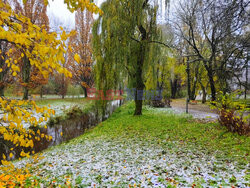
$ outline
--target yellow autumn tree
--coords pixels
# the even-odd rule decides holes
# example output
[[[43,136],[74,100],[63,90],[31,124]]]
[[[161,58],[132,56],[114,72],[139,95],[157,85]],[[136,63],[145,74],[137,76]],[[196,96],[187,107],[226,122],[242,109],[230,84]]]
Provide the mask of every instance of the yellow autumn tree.
[[[29,61],[31,65],[35,67],[45,78],[53,71],[63,74],[67,77],[72,77],[71,73],[63,66],[65,60],[63,55],[66,53],[67,49],[66,41],[73,33],[68,34],[62,29],[60,36],[54,32],[50,33],[44,26],[39,26],[31,22],[32,21],[21,13],[16,14],[12,7],[6,2],[8,1],[0,0],[0,42],[11,44],[7,51],[4,52],[5,58],[4,63],[10,68],[9,71],[12,77],[16,77],[21,74],[18,63],[23,59]],[[36,126],[45,121],[55,112],[47,107],[38,107],[34,101],[28,101],[16,100],[0,97],[0,110],[1,114],[0,119],[0,137],[1,139],[11,143],[15,147],[29,148],[33,148],[34,145],[33,140],[39,140],[44,137],[50,140],[51,136],[41,134],[40,130],[35,131],[30,129],[25,128],[25,124]],[[13,152],[10,151],[9,156],[3,155],[1,162],[0,187],[20,186],[25,179],[30,176],[27,171],[24,172],[19,169],[12,169],[14,168],[12,164],[7,161],[13,157]],[[68,8],[72,12],[79,9],[83,11],[86,9],[91,12],[102,14],[102,12],[95,4],[88,0],[64,0],[65,4],[67,4]],[[25,157],[31,154],[21,151],[20,156]],[[11,56],[16,51],[20,51],[20,56]],[[49,0],[44,0],[45,5],[47,6]],[[27,0],[23,0],[23,4],[28,3]],[[79,57],[76,53],[75,57]],[[10,148],[11,151],[15,148]]]
[[[13,0],[13,4],[14,10],[16,14],[20,14],[30,19],[31,23],[44,28],[48,33],[49,29],[49,19],[47,15],[47,7],[44,2],[43,0],[27,0],[24,4],[21,2],[17,0]],[[33,88],[37,87],[37,85],[47,84],[48,79],[45,78],[38,72],[36,67],[33,66],[32,67],[28,58],[22,58],[22,63],[18,63],[20,67],[22,73],[19,78],[21,80],[21,84],[23,87],[23,99],[28,101],[29,91],[32,87]],[[33,47],[30,47],[29,51],[32,53]],[[23,26],[25,29],[25,24]],[[21,54],[16,54],[19,55]],[[24,56],[26,55],[25,53]]]
[[[65,60],[63,55],[67,52],[67,47],[65,43],[68,38],[72,33],[67,34],[62,28],[60,36],[54,32],[51,33],[47,31],[45,27],[36,25],[28,18],[20,13],[17,15],[7,1],[0,0],[0,42],[3,41],[12,45],[5,53],[6,57],[5,64],[10,68],[9,72],[14,78],[21,72],[18,64],[22,59],[26,59],[33,66],[46,78],[53,71],[63,74],[67,77],[72,77],[71,73],[68,70],[62,66]],[[0,138],[11,143],[16,147],[24,147],[31,148],[34,146],[33,139],[39,140],[43,136],[39,130],[35,131],[24,127],[25,124],[37,126],[44,121],[48,120],[51,114],[54,114],[54,110],[52,110],[47,107],[38,107],[34,101],[27,101],[8,99],[0,96],[0,110],[1,114],[0,119]],[[80,8],[80,9],[84,10],[85,8],[90,11],[96,13],[102,13],[100,9],[94,4],[87,0],[64,0],[71,12]],[[8,166],[4,172],[8,174],[0,174],[0,183],[1,187],[12,186],[7,184],[11,178],[12,172]],[[1,156],[3,160],[1,160],[3,167],[9,164],[6,160],[13,158],[13,153],[9,153],[9,156]],[[20,56],[11,56],[12,52],[17,50],[20,51]],[[25,153],[23,150],[20,155],[23,157],[31,155],[29,153]],[[45,0],[45,6],[49,2]],[[46,136],[48,140],[52,138],[47,136]],[[27,1],[23,0],[24,5]],[[29,51],[32,47],[33,51]],[[36,119],[39,115],[40,119]],[[12,151],[13,147],[9,150]]]
[[[69,42],[70,46],[71,46],[68,59],[69,63],[69,69],[72,73],[72,81],[76,84],[80,85],[82,87],[84,91],[85,97],[87,97],[87,88],[91,87],[93,84],[93,66],[92,51],[91,47],[92,37],[91,31],[93,22],[93,14],[90,12],[86,10],[86,11],[77,10],[77,11],[75,15],[75,27],[76,33],[75,35],[70,37]],[[79,56],[74,56],[74,54],[79,54]],[[77,62],[74,60],[76,58]]]
[[[26,17],[21,14],[16,14],[12,9],[10,5],[5,2],[1,1],[0,6],[1,11],[0,14],[0,40],[12,44],[6,53],[7,59],[5,62],[10,69],[10,72],[14,78],[20,73],[19,63],[22,58],[29,62],[32,66],[36,67],[45,78],[48,77],[49,73],[55,70],[63,74],[68,77],[71,77],[71,73],[60,65],[59,61],[63,62],[64,58],[63,55],[66,47],[65,42],[70,35],[63,30],[59,40],[56,33],[48,33],[45,29],[34,24]],[[23,128],[23,124],[26,123],[36,126],[39,122],[46,121],[53,112],[46,108],[40,108],[32,101],[27,101],[27,102],[1,98],[1,110],[2,114],[0,121],[1,125],[0,130],[0,134],[2,135],[3,139],[11,142],[17,146],[26,147],[33,147],[32,139],[37,134],[27,134],[27,130]],[[11,52],[18,49],[21,53],[20,56],[11,56]],[[38,120],[33,116],[35,113],[42,114],[40,120]],[[31,47],[34,50],[30,51]]]

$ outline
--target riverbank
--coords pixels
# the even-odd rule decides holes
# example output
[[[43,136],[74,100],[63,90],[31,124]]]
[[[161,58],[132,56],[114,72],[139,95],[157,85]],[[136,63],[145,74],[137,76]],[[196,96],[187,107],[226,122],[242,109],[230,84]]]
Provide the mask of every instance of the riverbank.
[[[91,116],[88,112],[94,108],[94,101],[87,100],[82,98],[74,99],[47,99],[37,100],[36,102],[39,107],[45,106],[55,111],[53,115],[45,121],[41,122],[36,126],[32,125],[28,122],[22,121],[23,126],[26,131],[27,136],[31,130],[32,131],[38,132],[38,128],[39,130],[41,138],[37,139],[33,138],[34,147],[30,148],[20,147],[6,140],[2,136],[0,139],[0,160],[3,160],[5,155],[7,160],[13,160],[19,158],[23,149],[26,153],[39,152],[53,145],[56,145],[62,142],[76,137],[81,135],[89,126],[96,124]],[[38,114],[35,110],[29,109],[33,114],[38,122],[42,114]],[[73,132],[75,128],[78,132]],[[3,115],[1,113],[0,119]],[[67,124],[71,124],[68,127]]]
[[[202,186],[236,186],[245,187],[249,186],[249,153],[249,137],[239,136],[228,132],[217,124],[213,123],[202,124],[195,121],[189,116],[181,115],[177,115],[170,112],[166,113],[153,108],[145,107],[143,116],[139,117],[132,116],[134,107],[133,104],[129,103],[117,109],[115,113],[107,120],[101,123],[96,127],[88,131],[83,135],[66,143],[51,148],[43,152],[44,159],[41,159],[30,167],[30,173],[34,176],[46,187],[50,185],[61,186],[67,185],[89,187],[117,187],[139,186],[143,187],[154,186],[163,187],[167,185],[182,187],[189,187],[193,185]],[[32,159],[26,159],[15,163],[16,166],[22,167]]]

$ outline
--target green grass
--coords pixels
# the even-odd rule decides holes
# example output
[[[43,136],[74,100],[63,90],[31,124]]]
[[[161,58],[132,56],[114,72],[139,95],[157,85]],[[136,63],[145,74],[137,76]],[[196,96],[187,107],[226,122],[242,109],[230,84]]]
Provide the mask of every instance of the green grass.
[[[88,103],[89,101],[83,98],[66,98],[64,99],[40,99],[36,100],[36,104],[41,106],[46,105],[54,105],[65,104],[63,105],[72,104],[77,104],[82,105]]]
[[[197,122],[189,116],[183,115],[176,115],[172,113],[160,112],[150,108],[144,108],[142,116],[133,116],[132,113],[134,109],[134,105],[130,103],[124,105],[116,110],[114,114],[107,120],[88,132],[88,133],[79,138],[91,138],[106,137],[109,139],[115,139],[120,138],[128,139],[136,137],[143,140],[157,142],[157,144],[162,144],[167,146],[165,147],[171,147],[170,143],[174,143],[182,147],[187,148],[193,151],[197,150],[202,151],[205,153],[214,155],[219,158],[225,158],[228,160],[235,160],[241,163],[247,163],[250,159],[248,155],[250,150],[249,144],[250,142],[250,137],[237,135],[229,132],[217,123],[199,123]]]
[[[74,149],[82,145],[86,145],[90,141],[99,141],[95,142],[97,146],[93,148],[90,146],[91,150],[99,151],[98,147],[105,150],[104,153],[110,151],[110,148],[102,148],[102,142],[109,143],[118,143],[118,147],[124,147],[124,152],[126,152],[126,148],[134,144],[139,144],[139,147],[151,146],[157,148],[161,148],[161,153],[156,153],[156,156],[174,153],[182,153],[185,155],[192,155],[200,157],[206,156],[208,160],[214,156],[218,159],[213,162],[215,176],[217,171],[216,163],[223,164],[219,172],[226,171],[229,164],[234,164],[238,170],[246,169],[249,159],[249,149],[250,137],[237,135],[229,132],[217,123],[200,123],[196,121],[190,116],[184,114],[182,115],[177,115],[168,111],[160,111],[154,108],[144,107],[142,116],[133,116],[134,107],[134,103],[126,103],[115,111],[109,119],[97,125],[96,127],[89,130],[81,136],[70,141],[57,146],[52,147],[44,151],[47,160],[51,162],[49,157],[58,154],[66,152],[77,151]],[[197,179],[195,183],[198,187],[202,187],[202,183],[206,183],[217,188],[217,184],[216,180],[210,180],[207,182],[203,179]],[[178,182],[182,181],[181,177],[177,176],[173,178]],[[83,165],[82,161],[74,166]],[[233,176],[228,177],[234,181],[235,177]],[[96,180],[102,179],[99,175]],[[163,183],[166,183],[165,179],[162,179]],[[51,176],[48,171],[47,177]],[[75,181],[81,182],[80,178]],[[48,163],[44,163],[41,165],[45,165]],[[228,182],[225,186],[229,186]],[[59,179],[62,177],[55,177]],[[123,185],[126,187],[127,183]],[[118,186],[121,187],[122,183]],[[187,156],[191,158],[193,156]]]
[[[49,120],[48,124],[51,126],[55,124],[57,124],[62,121],[78,117],[80,117],[84,114],[89,112],[94,106],[94,102],[86,99],[80,98],[74,98],[68,99],[45,99],[37,100],[36,103],[39,106],[46,106],[51,105],[52,110],[54,106],[55,107],[61,107],[65,108],[63,112],[63,113],[60,114],[52,117]]]

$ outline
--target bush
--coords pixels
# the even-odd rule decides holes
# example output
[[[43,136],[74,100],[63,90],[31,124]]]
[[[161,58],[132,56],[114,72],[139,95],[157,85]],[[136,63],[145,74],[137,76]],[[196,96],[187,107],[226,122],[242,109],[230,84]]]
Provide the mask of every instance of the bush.
[[[249,108],[246,107],[246,105],[238,101],[234,101],[235,97],[236,97],[237,93],[234,93],[230,94],[224,94],[226,95],[221,94],[218,98],[217,101],[212,103],[212,108],[217,109],[219,114],[219,123],[223,126],[225,126],[228,130],[232,132],[236,132],[241,135],[250,133],[249,116],[250,115],[245,115],[249,112]]]

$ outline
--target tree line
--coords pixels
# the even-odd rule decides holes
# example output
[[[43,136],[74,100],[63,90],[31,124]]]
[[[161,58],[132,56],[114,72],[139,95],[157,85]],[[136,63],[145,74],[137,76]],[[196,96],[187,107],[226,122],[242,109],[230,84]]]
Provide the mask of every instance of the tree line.
[[[93,53],[96,64],[95,72],[96,74],[96,86],[102,90],[107,90],[111,88],[121,88],[130,87],[135,88],[139,91],[147,89],[151,89],[160,90],[165,97],[173,98],[186,96],[183,92],[187,86],[187,95],[190,100],[195,100],[199,92],[202,91],[202,102],[205,103],[209,94],[211,101],[215,101],[220,90],[224,93],[233,91],[233,86],[236,85],[247,93],[248,83],[249,46],[250,42],[249,33],[249,9],[247,9],[249,2],[244,0],[238,0],[228,1],[224,0],[206,1],[199,0],[181,1],[176,5],[176,10],[171,12],[170,7],[171,1],[160,1],[140,0],[136,1],[122,0],[107,0],[100,8],[106,13],[101,16],[94,22],[93,31]],[[137,93],[135,93],[135,110],[134,115],[141,115],[143,100],[137,100]],[[166,14],[166,23],[159,23],[157,18],[161,13],[163,3],[166,11],[170,11],[171,14]],[[245,69],[246,75],[242,75]]]
[[[93,22],[93,13],[86,9],[82,10],[78,8],[75,15],[75,27],[73,31],[67,34],[65,30],[61,35],[63,28],[60,29],[58,24],[57,27],[57,34],[50,31],[49,19],[47,13],[47,2],[43,0],[29,0],[25,2],[15,1],[5,1],[4,3],[12,8],[14,14],[23,16],[29,20],[30,24],[37,26],[43,29],[44,33],[53,33],[53,35],[61,36],[65,41],[61,48],[62,52],[60,52],[61,58],[56,60],[61,71],[54,71],[55,65],[49,68],[45,64],[45,68],[41,68],[29,58],[29,54],[34,54],[36,57],[37,50],[35,45],[30,45],[26,52],[23,48],[17,48],[17,43],[9,41],[5,39],[0,39],[0,88],[0,95],[4,97],[4,90],[9,86],[14,84],[23,88],[23,99],[28,100],[31,90],[38,90],[41,97],[52,84],[54,90],[63,98],[66,94],[69,83],[81,86],[85,92],[85,96],[87,95],[86,88],[91,87],[93,80],[92,67],[93,59],[92,61],[91,38],[92,37],[91,30]],[[21,23],[20,33],[25,34],[27,29],[27,23]],[[61,74],[63,69],[69,71],[70,79],[66,74]],[[75,59],[75,53],[81,58],[77,62]],[[14,24],[19,21],[14,18],[10,22]],[[15,59],[12,65],[8,64],[12,59]],[[51,47],[56,49],[56,45]],[[13,68],[17,70],[13,72]],[[40,42],[38,37],[37,42]],[[15,29],[10,26],[11,29]],[[29,32],[28,35],[32,35]]]
[[[0,60],[0,95],[4,96],[4,88],[13,83],[17,83],[23,87],[23,99],[28,99],[29,91],[34,88],[39,88],[42,96],[45,87],[48,82],[53,81],[57,87],[58,93],[64,97],[69,83],[80,85],[87,97],[87,88],[93,87],[105,91],[112,89],[136,88],[135,99],[135,115],[141,115],[143,102],[137,99],[138,91],[147,90],[157,90],[166,98],[174,98],[188,96],[189,100],[194,100],[201,91],[203,104],[209,97],[213,102],[220,90],[224,93],[231,92],[234,85],[245,90],[245,97],[249,86],[248,79],[249,51],[249,12],[247,8],[250,2],[243,0],[237,0],[229,1],[223,0],[209,1],[196,0],[175,2],[176,10],[173,10],[173,2],[166,0],[140,0],[136,1],[122,0],[106,0],[101,7],[104,14],[100,14],[96,20],[93,19],[93,13],[89,10],[99,11],[93,3],[85,9],[77,9],[75,17],[75,30],[69,34],[64,31],[59,35],[64,41],[61,45],[60,57],[56,59],[51,57],[46,59],[47,55],[56,53],[45,48],[38,53],[43,52],[42,57],[37,56],[38,45],[32,44],[25,49],[17,46],[15,41],[9,41],[5,38],[0,40],[1,53]],[[23,15],[29,19],[30,23],[39,27],[43,33],[50,33],[49,22],[47,14],[47,1],[40,0],[30,1],[21,4],[17,1],[12,1],[13,12],[17,15]],[[67,1],[68,8],[72,11],[74,6],[85,6],[76,1]],[[29,27],[23,22],[19,31],[25,33]],[[19,22],[13,17],[10,21],[11,29],[15,32],[13,24]],[[164,15],[166,21],[159,23],[158,17]],[[14,63],[8,64],[10,60],[9,56],[14,56]],[[41,40],[39,34],[35,39],[37,43]],[[50,67],[48,61],[57,63]],[[104,107],[107,101],[100,101]],[[70,78],[60,73],[66,73]],[[55,43],[53,48],[60,43]],[[58,67],[58,71],[53,70]]]

